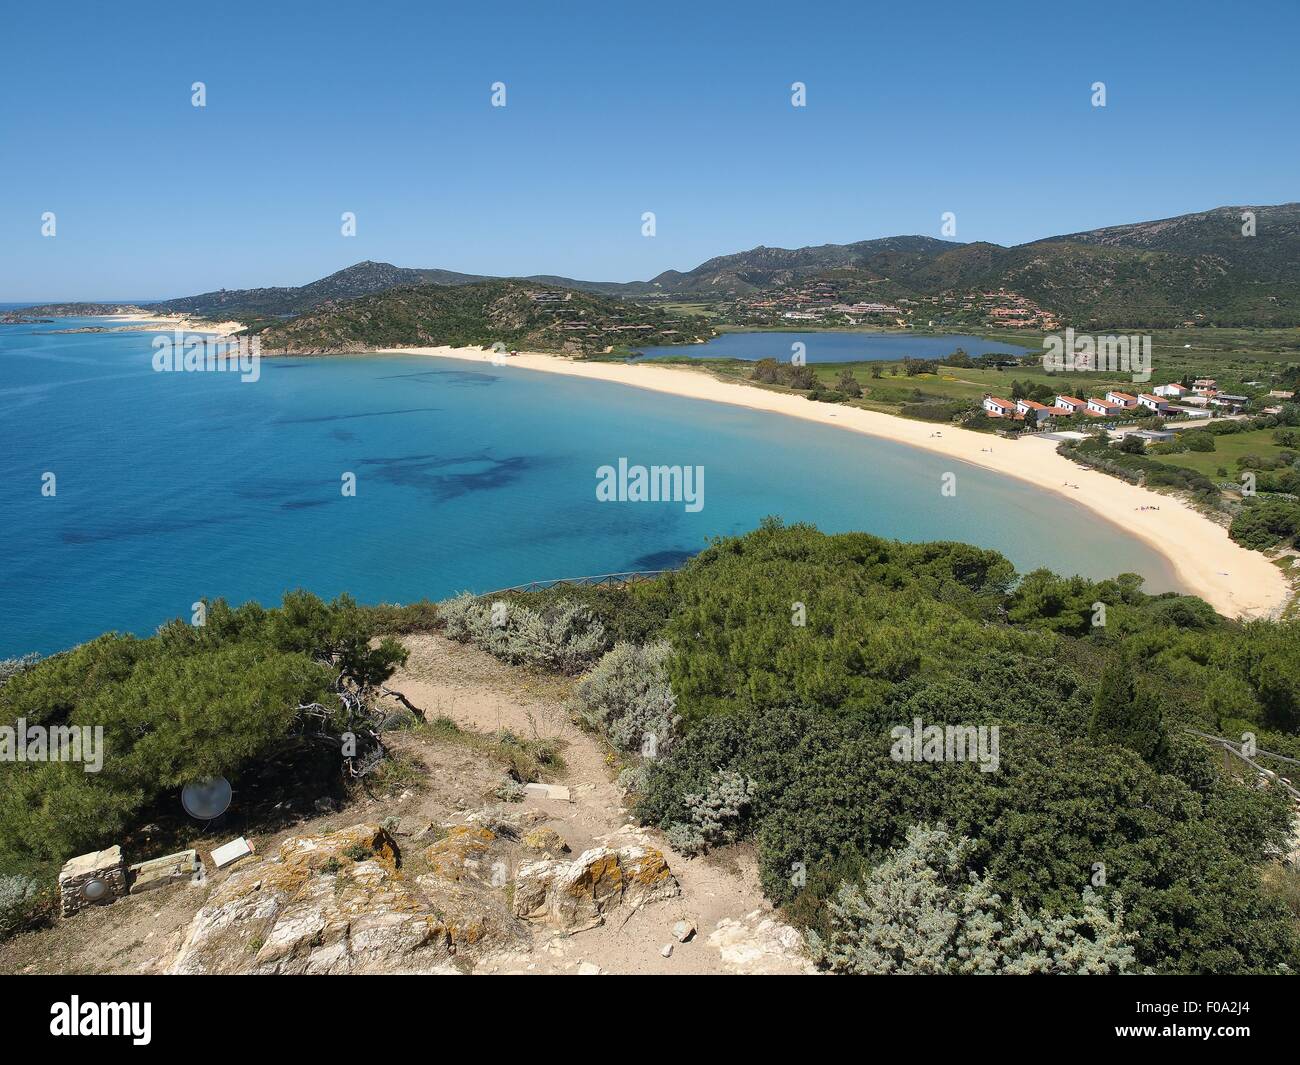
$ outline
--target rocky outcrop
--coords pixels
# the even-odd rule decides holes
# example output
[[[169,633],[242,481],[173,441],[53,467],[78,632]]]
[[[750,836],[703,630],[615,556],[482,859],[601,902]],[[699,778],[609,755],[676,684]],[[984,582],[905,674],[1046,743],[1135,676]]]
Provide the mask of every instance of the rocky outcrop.
[[[436,910],[405,882],[398,869],[398,849],[391,836],[377,824],[361,824],[335,833],[291,838],[281,845],[275,857],[239,869],[218,887],[194,919],[170,972],[176,974],[246,973],[335,973],[444,970],[454,951],[451,931]]]
[[[660,851],[642,846],[628,846],[618,850],[602,847],[586,850],[574,861],[542,860],[525,863],[516,872],[512,912],[522,919],[541,921],[560,930],[572,933],[600,925],[609,911],[621,905],[632,908],[680,895],[680,888]]]
[[[800,971],[810,973],[815,971],[806,958],[802,936],[796,929],[780,922],[767,913],[756,910],[740,918],[725,918],[719,921],[708,939],[709,944],[719,950],[724,965],[734,972],[755,974]]]
[[[535,855],[563,852],[567,847],[555,832],[535,829],[535,818],[472,815],[465,824],[447,826],[440,839],[421,850],[412,875],[402,868],[397,842],[381,825],[369,823],[330,833],[289,837],[272,855],[240,867],[219,883],[193,920],[169,972],[173,974],[312,974],[452,971],[452,960],[468,963],[487,953],[528,949],[532,921],[569,934],[598,926],[615,907],[634,908],[681,893],[661,851],[642,845],[591,848],[573,861]]]

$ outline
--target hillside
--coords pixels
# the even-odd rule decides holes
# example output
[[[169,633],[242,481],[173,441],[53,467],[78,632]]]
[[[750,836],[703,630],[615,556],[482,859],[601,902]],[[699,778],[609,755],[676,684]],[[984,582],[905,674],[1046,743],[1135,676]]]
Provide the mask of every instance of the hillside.
[[[663,311],[593,294],[553,289],[525,282],[494,280],[454,285],[424,285],[394,289],[354,299],[332,300],[291,321],[271,326],[261,334],[264,352],[310,354],[355,352],[390,347],[437,346],[486,346],[498,343],[511,348],[591,354],[626,345],[687,343],[710,336],[708,327],[670,316]]]
[[[1282,328],[1300,325],[1300,203],[1274,206],[1234,207],[1050,237],[1012,247],[982,242],[965,244],[914,235],[788,249],[763,246],[710,259],[688,271],[668,270],[645,282],[584,281],[553,275],[500,279],[440,269],[408,268],[370,261],[360,262],[304,286],[220,290],[152,304],[152,310],[243,321],[255,325],[314,312],[327,304],[420,285],[461,286],[504,280],[630,300],[648,297],[715,300],[789,296],[792,290],[826,278],[861,288],[873,298],[931,304],[980,292],[1004,292],[1030,300],[1045,312],[1078,329],[1123,328],[1173,328],[1183,325]],[[103,314],[140,308],[66,304],[27,308],[30,314]],[[1242,236],[1242,212],[1255,213],[1256,235]]]
[[[743,252],[712,258],[689,272],[665,271],[648,283],[660,291],[680,293],[741,293],[785,285],[832,270],[848,269],[877,274],[890,263],[915,257],[929,259],[961,245],[921,236],[903,236],[864,241],[846,245],[832,244],[794,249],[759,247]]]
[[[1000,553],[952,542],[900,543],[861,533],[827,534],[772,518],[747,535],[719,538],[670,575],[630,585],[575,586],[371,608],[294,591],[276,608],[211,601],[204,627],[176,618],[145,639],[109,633],[54,658],[2,663],[0,716],[33,724],[97,722],[114,762],[102,773],[69,772],[59,761],[0,761],[0,874],[11,879],[0,935],[0,972],[414,972],[807,970],[844,973],[1279,974],[1300,968],[1300,811],[1279,759],[1300,756],[1300,625],[1293,621],[1232,622],[1190,595],[1147,595],[1133,573],[1101,581],[1016,570]],[[55,919],[63,863],[116,846],[115,882],[133,888]],[[221,820],[194,821],[177,800],[178,785],[219,773],[234,786]],[[235,835],[253,842],[253,854],[218,870],[212,850]],[[1224,762],[1222,744],[1249,732],[1258,746]],[[785,623],[792,602],[806,608],[806,626]]]
[[[1026,297],[1077,328],[1112,326],[1168,328],[1186,323],[1280,328],[1300,324],[1300,203],[1268,207],[1222,207],[1212,211],[1049,238],[1009,248],[989,243],[960,244],[923,237],[906,237],[794,249],[758,248],[709,260],[690,272],[667,271],[651,282],[659,291],[683,297],[742,296],[778,292],[815,278],[870,282],[881,297],[916,299],[977,291],[1005,290]],[[1256,214],[1256,236],[1243,237],[1241,215],[1248,210]]]

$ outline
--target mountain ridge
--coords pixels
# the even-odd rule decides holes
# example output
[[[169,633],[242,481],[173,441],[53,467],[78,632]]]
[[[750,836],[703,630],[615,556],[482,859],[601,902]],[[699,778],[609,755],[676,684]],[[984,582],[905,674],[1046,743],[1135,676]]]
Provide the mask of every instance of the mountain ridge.
[[[648,281],[618,282],[585,281],[557,275],[500,278],[435,268],[408,268],[366,259],[302,286],[221,290],[149,304],[156,311],[264,322],[301,315],[328,302],[358,298],[401,287],[424,285],[456,286],[509,280],[613,297],[737,298],[789,287],[820,276],[835,275],[879,285],[881,296],[894,299],[979,289],[1008,290],[1025,296],[1077,326],[1120,325],[1164,327],[1199,323],[1279,327],[1300,325],[1300,202],[1276,205],[1216,207],[1210,210],[1047,237],[1012,246],[907,235],[795,248],[758,247],[713,257],[687,271],[667,269]],[[1243,234],[1245,212],[1254,216],[1255,235]],[[23,310],[46,313],[60,305],[42,305]]]

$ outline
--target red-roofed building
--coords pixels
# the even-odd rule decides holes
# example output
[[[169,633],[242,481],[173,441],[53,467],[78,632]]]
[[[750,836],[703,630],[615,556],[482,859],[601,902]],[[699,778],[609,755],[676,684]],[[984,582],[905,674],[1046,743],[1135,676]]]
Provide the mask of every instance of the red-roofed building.
[[[1017,405],[991,395],[985,395],[982,406],[988,415],[994,417],[1012,417],[1017,411]]]

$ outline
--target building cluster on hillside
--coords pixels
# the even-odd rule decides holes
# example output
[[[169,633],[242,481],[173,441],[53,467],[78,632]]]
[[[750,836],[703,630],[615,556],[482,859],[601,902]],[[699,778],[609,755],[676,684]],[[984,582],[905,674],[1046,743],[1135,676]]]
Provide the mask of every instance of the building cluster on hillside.
[[[1117,390],[1107,391],[1103,397],[1081,398],[1059,393],[1050,405],[1026,399],[1008,401],[991,394],[985,394],[982,406],[988,417],[1009,419],[1037,425],[1049,419],[1081,416],[1101,419],[1121,417],[1144,409],[1160,416],[1180,416],[1194,419],[1212,417],[1211,407],[1232,413],[1242,412],[1250,402],[1249,397],[1219,392],[1214,379],[1198,379],[1190,389],[1178,382],[1156,386],[1149,392],[1129,393]]]
[[[966,323],[977,323],[994,328],[1056,330],[1062,325],[1055,314],[1045,310],[1034,301],[1024,295],[1003,289],[991,292],[973,291],[918,297],[916,301],[918,313],[927,317],[931,326],[936,322],[955,321]]]
[[[878,324],[907,328],[915,326],[974,325],[1004,329],[1040,329],[1047,332],[1061,327],[1058,318],[1024,295],[1009,290],[953,292],[929,296],[881,298],[870,290],[890,285],[888,279],[832,278],[811,279],[751,295],[737,297],[721,309],[725,318],[736,322],[774,324],[784,321],[821,322],[828,325]]]
[[[530,298],[535,305],[554,316],[553,328],[568,342],[589,350],[609,348],[614,344],[625,345],[671,344],[697,339],[696,333],[685,334],[677,328],[668,327],[683,324],[679,318],[664,318],[662,324],[644,321],[645,314],[635,314],[635,308],[629,307],[629,313],[593,313],[591,308],[573,307],[573,292],[550,290],[530,293]]]
[[[842,291],[848,286],[832,280],[811,280],[798,285],[749,296],[737,297],[723,312],[738,320],[764,322],[789,321],[821,322],[834,325],[881,324],[902,327],[909,327],[908,312],[896,302],[860,299]],[[857,282],[851,288],[861,291],[862,283]]]

